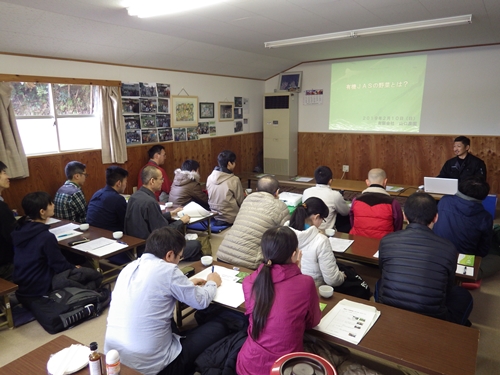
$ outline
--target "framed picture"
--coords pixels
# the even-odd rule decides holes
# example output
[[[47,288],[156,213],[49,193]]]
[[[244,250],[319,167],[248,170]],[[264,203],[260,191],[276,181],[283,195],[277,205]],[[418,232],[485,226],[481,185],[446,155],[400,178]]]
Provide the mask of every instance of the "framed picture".
[[[172,114],[171,112],[172,127],[189,127],[198,125],[198,97],[192,96],[171,96],[172,104]]]
[[[204,102],[200,102],[199,105],[200,118],[214,118],[214,103]]]
[[[278,91],[283,91],[300,92],[301,90],[302,71],[298,71],[296,72],[291,72],[281,73],[279,77]]]
[[[234,117],[234,112],[233,114],[234,107],[234,103],[232,102],[220,102],[218,103],[219,107],[219,121],[233,121]]]

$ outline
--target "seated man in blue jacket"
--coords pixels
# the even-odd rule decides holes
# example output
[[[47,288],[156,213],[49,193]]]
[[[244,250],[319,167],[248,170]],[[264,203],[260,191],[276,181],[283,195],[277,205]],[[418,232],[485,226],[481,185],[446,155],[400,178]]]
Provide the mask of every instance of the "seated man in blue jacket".
[[[482,206],[482,201],[487,197],[490,188],[489,185],[482,176],[471,176],[459,182],[457,195],[443,197],[438,204],[439,220],[435,225],[433,229],[436,234],[441,237],[450,240],[455,246],[459,253],[477,255],[483,257],[487,255],[491,244],[493,229],[493,220],[491,214]]]
[[[389,305],[433,317],[464,325],[470,326],[469,316],[473,306],[473,300],[469,291],[455,284],[455,275],[457,260],[457,253],[453,244],[446,239],[439,237],[431,229],[438,219],[437,206],[435,200],[428,193],[414,193],[407,200],[404,207],[404,215],[409,224],[406,229],[388,234],[381,240],[379,248],[379,265],[381,272],[381,277],[377,284],[375,296],[376,301]]]

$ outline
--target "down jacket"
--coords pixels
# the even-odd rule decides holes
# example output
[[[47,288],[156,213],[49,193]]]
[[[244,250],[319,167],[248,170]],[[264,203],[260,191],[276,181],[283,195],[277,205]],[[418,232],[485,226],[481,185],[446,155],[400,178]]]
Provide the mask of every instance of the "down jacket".
[[[207,187],[209,199],[209,204],[212,211],[219,212],[215,217],[216,220],[220,220],[232,224],[234,222],[244,198],[243,188],[239,178],[232,173],[221,172],[217,166],[207,179]]]
[[[302,250],[301,267],[302,274],[311,276],[314,280],[317,287],[326,284],[335,287],[341,285],[344,281],[344,277],[338,267],[329,239],[314,226],[310,226],[307,230],[301,231],[291,228],[297,235],[299,243],[299,249]]]
[[[446,298],[454,284],[457,258],[457,253],[453,244],[448,240],[437,236],[431,229],[424,225],[412,223],[404,230],[388,234],[381,240],[379,248],[379,265],[381,272],[381,278],[378,283],[378,302],[426,315],[446,320],[447,313]]]
[[[491,243],[493,231],[493,220],[491,214],[487,212],[480,201],[458,192],[453,196],[445,196],[438,202],[438,211],[439,217],[433,228],[434,233],[443,238],[450,240],[455,246],[459,253],[472,254],[483,257],[488,254]]]
[[[402,229],[403,219],[402,209],[398,201],[390,196],[383,186],[374,184],[363,191],[361,195],[353,199],[350,214],[351,228],[350,234],[380,239],[389,233]]]
[[[260,245],[262,236],[267,229],[276,226],[281,226],[290,218],[289,211],[286,205],[271,194],[266,192],[256,192],[251,194],[244,200],[233,226],[229,230],[218,249],[217,254],[217,258],[228,263],[252,269],[256,269],[262,262],[263,258]]]
[[[169,202],[172,202],[177,205],[184,206],[193,201],[208,210],[209,210],[208,199],[208,195],[203,191],[199,182],[201,176],[195,171],[185,171],[177,168],[174,173],[174,180],[171,186],[169,197]]]

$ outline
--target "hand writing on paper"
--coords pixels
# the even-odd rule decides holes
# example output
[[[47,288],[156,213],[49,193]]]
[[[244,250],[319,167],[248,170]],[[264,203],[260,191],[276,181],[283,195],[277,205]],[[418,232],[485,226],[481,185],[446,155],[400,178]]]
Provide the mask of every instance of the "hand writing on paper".
[[[184,208],[181,206],[174,209],[175,210],[170,211],[171,216],[174,216]]]
[[[221,278],[219,274],[215,272],[211,273],[209,273],[207,277],[207,281],[214,281],[217,285],[218,288],[220,286],[222,282]]]
[[[184,215],[182,217],[181,216],[179,220],[180,220],[185,224],[189,223],[190,219],[190,216],[186,214]]]

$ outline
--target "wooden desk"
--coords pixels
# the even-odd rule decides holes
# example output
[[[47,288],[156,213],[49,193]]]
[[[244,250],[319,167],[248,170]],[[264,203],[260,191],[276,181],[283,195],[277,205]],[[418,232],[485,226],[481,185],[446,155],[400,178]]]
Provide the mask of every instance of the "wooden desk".
[[[8,375],[47,374],[47,363],[51,355],[73,344],[79,344],[79,342],[64,335],[62,335],[21,357],[0,368],[0,373]],[[139,372],[122,364],[121,367],[121,375],[140,375]],[[88,375],[89,371],[88,366],[73,374],[78,375]],[[105,365],[105,361],[103,358],[103,362]]]
[[[477,329],[467,327],[377,303],[364,300],[335,292],[334,296],[328,299],[320,297],[320,301],[327,304],[321,316],[326,315],[335,305],[343,299],[374,306],[381,312],[381,316],[360,343],[356,345],[312,329],[310,333],[332,343],[377,357],[407,368],[432,375],[457,375],[471,375],[475,373],[475,366],[478,347],[479,333]],[[195,269],[196,274],[206,268],[198,261],[190,265]],[[234,268],[230,264],[219,262],[213,264],[229,268]],[[245,307],[243,303],[238,307],[238,311],[245,312]],[[240,268],[240,271],[249,272],[254,271]],[[407,372],[414,374],[411,370]]]
[[[339,259],[344,259],[365,264],[378,265],[379,263],[379,259],[373,256],[379,249],[380,240],[356,235],[351,235],[346,233],[336,232],[334,237],[338,238],[354,240],[350,247],[344,252],[335,252],[335,257]],[[482,258],[476,255],[474,266],[474,275],[472,276],[464,275],[459,273],[455,273],[455,278],[458,283],[467,282],[472,282],[477,281],[477,279]]]
[[[356,192],[361,192],[367,188],[366,182],[357,180],[334,179],[330,185],[332,189],[339,190],[344,190]],[[296,176],[277,175],[273,175],[279,182],[280,186],[292,186],[298,188],[304,189],[317,185],[314,179],[308,182],[299,182],[292,179]],[[392,183],[390,181],[389,185],[394,186],[403,187],[403,191],[397,192],[389,192],[389,194],[393,196],[408,197],[417,191],[419,187],[408,185]],[[243,172],[238,174],[241,180],[248,180],[248,188],[252,187],[250,182],[259,180],[258,174],[247,172]],[[431,195],[436,199],[441,199],[442,195],[435,194]]]
[[[327,303],[323,316],[344,298],[352,301],[374,306],[382,313],[374,325],[357,346],[313,329],[308,332],[335,344],[368,354],[416,371],[431,375],[473,375],[475,371],[479,337],[478,329],[463,326],[389,306],[356,298],[335,292],[333,297],[326,299],[320,298],[321,302]],[[414,374],[413,370],[406,373]]]
[[[100,266],[100,261],[104,260],[118,254],[129,251],[133,252],[131,258],[137,258],[137,247],[144,245],[146,240],[126,235],[124,235],[119,241],[126,243],[127,247],[115,251],[104,256],[100,256],[92,253],[75,249],[69,245],[70,242],[81,239],[86,238],[90,240],[94,240],[103,237],[111,239],[114,239],[111,231],[91,226],[87,231],[83,232],[76,228],[75,231],[82,232],[81,236],[77,236],[63,239],[58,242],[60,247],[64,249],[80,255],[82,255],[90,259],[95,269],[105,274],[115,271],[124,267],[124,265],[120,266],[107,264],[112,268],[104,273]],[[71,223],[70,221],[61,219],[61,221],[53,224],[50,226],[53,228]]]
[[[0,324],[0,327],[7,325],[10,329],[14,328],[14,324],[12,315],[12,311],[9,298],[9,295],[14,292],[18,289],[18,285],[6,280],[0,278],[0,295],[2,298],[3,302],[0,303],[1,308],[3,313],[0,313],[0,316],[5,316],[6,321]]]

